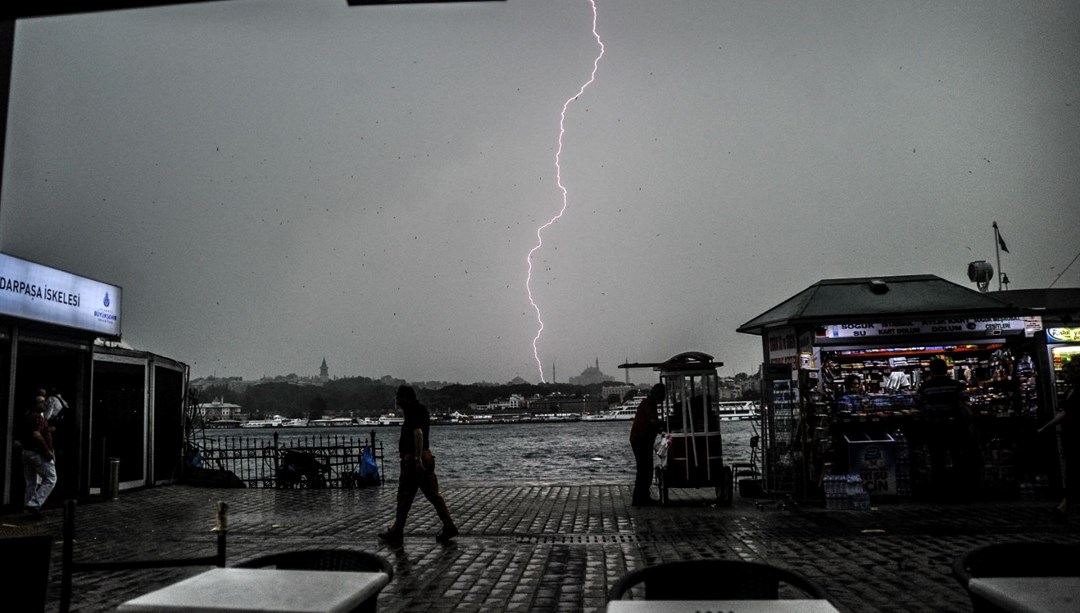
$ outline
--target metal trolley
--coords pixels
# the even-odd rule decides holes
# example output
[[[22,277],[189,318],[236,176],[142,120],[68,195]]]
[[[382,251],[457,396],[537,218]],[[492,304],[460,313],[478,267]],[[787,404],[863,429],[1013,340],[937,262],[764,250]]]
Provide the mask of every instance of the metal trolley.
[[[714,361],[712,356],[699,352],[686,352],[676,355],[664,362],[652,364],[624,364],[619,368],[651,367],[660,373],[660,381],[666,386],[666,396],[662,411],[666,431],[658,447],[658,461],[655,470],[660,503],[667,504],[669,488],[691,488],[714,487],[718,504],[730,505],[733,497],[734,480],[731,467],[724,464],[722,454],[723,449],[718,410],[719,395],[717,370],[723,363]]]

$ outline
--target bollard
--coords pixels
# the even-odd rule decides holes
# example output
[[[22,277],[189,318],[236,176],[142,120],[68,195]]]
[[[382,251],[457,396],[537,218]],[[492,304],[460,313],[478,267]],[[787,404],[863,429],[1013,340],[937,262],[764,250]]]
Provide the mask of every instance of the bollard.
[[[102,496],[104,500],[117,500],[119,491],[119,471],[120,459],[115,457],[109,457],[107,461],[105,478],[102,489]]]

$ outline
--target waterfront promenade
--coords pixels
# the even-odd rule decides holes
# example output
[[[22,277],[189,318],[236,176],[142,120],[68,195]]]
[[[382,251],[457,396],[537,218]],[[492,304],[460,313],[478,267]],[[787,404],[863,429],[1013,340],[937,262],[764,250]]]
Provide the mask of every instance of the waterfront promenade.
[[[1047,500],[940,505],[907,502],[877,505],[872,511],[834,511],[816,507],[784,508],[737,496],[731,508],[716,507],[709,502],[710,490],[672,489],[673,504],[665,507],[631,508],[631,484],[591,485],[498,485],[447,480],[442,487],[462,534],[449,546],[434,542],[439,523],[429,504],[419,496],[410,519],[403,548],[385,547],[374,534],[392,521],[396,486],[351,490],[212,489],[175,485],[122,492],[117,500],[79,504],[76,559],[104,560],[210,554],[214,549],[213,518],[216,500],[228,502],[228,563],[271,551],[319,546],[360,548],[377,552],[393,563],[396,575],[379,597],[379,611],[603,611],[607,589],[626,571],[662,561],[711,557],[761,561],[798,570],[823,585],[841,611],[971,611],[969,599],[950,574],[950,563],[959,552],[991,542],[1047,540],[1080,544],[1080,516],[1063,525],[1052,521]],[[201,571],[198,567],[110,573],[82,573],[75,576],[73,610],[111,611],[121,602]],[[59,602],[61,508],[50,508],[40,520],[12,513],[2,517],[2,534],[42,531],[56,535],[46,611],[55,611]]]

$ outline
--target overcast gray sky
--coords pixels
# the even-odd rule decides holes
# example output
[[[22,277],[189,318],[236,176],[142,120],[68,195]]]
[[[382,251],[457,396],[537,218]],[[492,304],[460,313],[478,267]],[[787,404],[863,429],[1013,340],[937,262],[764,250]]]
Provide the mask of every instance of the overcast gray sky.
[[[562,207],[554,167],[560,110],[588,79],[598,52],[587,0],[346,8],[344,0],[236,0],[211,4],[25,20],[17,24],[0,217],[0,247],[4,252],[124,287],[123,335],[131,345],[190,363],[193,377],[314,374],[324,357],[332,375],[471,381],[541,380],[531,345],[538,326],[525,290],[526,256],[536,242],[536,230]],[[594,81],[567,109],[562,164],[568,210],[544,234],[532,286],[546,326],[537,346],[547,379],[565,381],[596,361],[611,375],[622,361],[658,361],[685,350],[707,351],[728,364],[721,374],[752,370],[761,358],[759,338],[735,333],[736,327],[822,278],[931,273],[967,286],[967,262],[995,258],[991,222],[997,221],[1010,251],[1001,257],[1013,289],[1049,286],[1080,250],[1080,8],[1077,2],[598,1],[598,31],[605,47]],[[1080,264],[1075,264],[1053,287],[1080,287]]]

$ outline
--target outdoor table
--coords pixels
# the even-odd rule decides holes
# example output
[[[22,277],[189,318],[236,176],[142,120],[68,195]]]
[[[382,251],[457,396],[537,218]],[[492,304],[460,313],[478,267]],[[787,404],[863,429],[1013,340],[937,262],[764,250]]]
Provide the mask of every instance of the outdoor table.
[[[123,603],[117,609],[122,612],[200,611],[205,612],[278,612],[343,613],[360,609],[362,605],[373,603],[381,589],[389,582],[389,575],[381,572],[369,572],[228,568],[216,568]]]
[[[606,613],[840,613],[829,601],[821,599],[773,599],[771,600],[683,600],[677,601],[655,600],[616,600],[608,602]]]
[[[1017,613],[1074,613],[1080,609],[1080,577],[978,577],[970,579],[967,588],[970,593],[1004,610]]]

